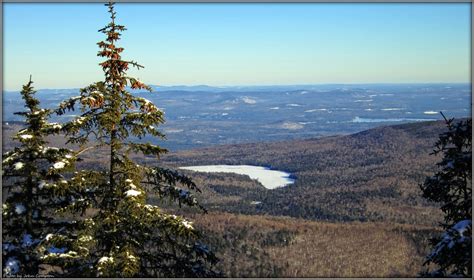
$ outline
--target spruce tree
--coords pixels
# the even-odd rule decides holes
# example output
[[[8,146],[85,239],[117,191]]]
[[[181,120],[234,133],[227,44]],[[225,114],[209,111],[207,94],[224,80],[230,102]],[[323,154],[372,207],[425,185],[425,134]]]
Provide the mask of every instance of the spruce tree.
[[[4,200],[2,212],[3,248],[3,272],[4,276],[26,275],[35,276],[40,272],[40,265],[44,264],[43,255],[47,253],[60,253],[67,257],[71,256],[65,253],[66,248],[58,248],[51,244],[54,235],[69,231],[74,227],[74,222],[58,218],[58,213],[71,206],[82,196],[76,192],[65,175],[73,169],[78,154],[68,149],[47,146],[46,136],[59,134],[63,127],[57,123],[49,123],[48,119],[53,111],[40,108],[40,102],[36,99],[31,80],[23,88],[21,92],[22,97],[25,102],[26,111],[14,113],[25,117],[25,127],[12,138],[20,143],[13,150],[3,154],[2,170],[3,172],[2,185]]]
[[[158,206],[146,204],[151,192],[160,198],[202,209],[190,191],[200,191],[191,179],[174,171],[154,166],[146,166],[138,164],[132,160],[131,155],[137,153],[158,158],[167,150],[148,142],[136,141],[149,134],[158,138],[165,137],[156,127],[164,122],[163,112],[147,99],[135,96],[126,88],[152,90],[142,82],[125,74],[130,67],[143,68],[137,62],[122,60],[121,54],[124,49],[116,45],[126,27],[116,24],[116,16],[113,3],[106,4],[112,22],[98,31],[105,34],[106,39],[97,43],[100,49],[97,55],[106,59],[100,65],[105,73],[105,79],[81,89],[80,96],[75,97],[61,103],[57,113],[63,114],[80,103],[81,115],[65,127],[68,133],[70,143],[77,143],[87,147],[91,142],[107,149],[110,155],[109,162],[103,171],[89,171],[86,184],[95,186],[94,192],[97,211],[90,219],[85,220],[83,228],[76,241],[84,254],[80,260],[72,260],[68,267],[81,267],[76,275],[87,276],[121,277],[200,277],[217,275],[211,269],[216,259],[212,252],[204,245],[199,242],[199,233],[191,222],[182,217],[168,214]]]
[[[420,186],[424,197],[430,200],[441,204],[441,209],[445,214],[443,223],[441,224],[445,231],[441,237],[432,239],[433,250],[427,257],[425,264],[435,263],[439,268],[431,272],[423,272],[429,276],[441,276],[472,277],[472,119],[467,119],[454,123],[454,119],[447,119],[443,114],[448,130],[440,135],[432,154],[442,154],[443,158],[437,165],[439,169],[434,176],[426,178],[424,184]]]

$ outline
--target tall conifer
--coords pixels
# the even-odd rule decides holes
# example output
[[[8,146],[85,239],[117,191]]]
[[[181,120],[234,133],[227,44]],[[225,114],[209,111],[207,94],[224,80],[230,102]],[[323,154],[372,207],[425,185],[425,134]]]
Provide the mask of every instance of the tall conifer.
[[[2,215],[3,245],[3,272],[5,276],[25,275],[36,276],[40,271],[40,265],[44,263],[43,254],[48,253],[64,253],[65,248],[58,248],[51,245],[53,235],[68,231],[74,226],[74,222],[59,218],[58,212],[73,205],[82,196],[75,192],[73,187],[64,175],[73,169],[77,154],[70,150],[65,148],[48,147],[46,139],[47,135],[57,135],[63,127],[57,123],[49,123],[48,118],[52,114],[51,110],[41,109],[30,79],[21,92],[22,97],[25,102],[26,111],[14,113],[24,117],[26,126],[12,138],[20,143],[13,150],[3,154],[3,175],[2,186],[4,199]]]
[[[430,272],[424,272],[425,276],[458,277],[472,277],[472,122],[471,118],[454,123],[454,119],[445,119],[448,131],[440,135],[432,154],[442,154],[443,158],[437,165],[439,170],[432,176],[426,178],[424,184],[420,185],[424,198],[441,204],[441,209],[445,215],[442,225],[445,231],[441,237],[432,239],[433,250],[426,258],[425,265],[432,263],[437,265],[437,269]]]
[[[79,245],[87,254],[82,256],[83,270],[79,273],[84,276],[129,277],[165,276],[170,277],[211,276],[216,274],[210,269],[216,258],[206,246],[198,242],[199,233],[190,221],[178,216],[167,214],[158,206],[147,204],[150,192],[154,192],[160,199],[170,199],[178,203],[203,209],[189,191],[200,191],[189,178],[171,170],[137,164],[129,157],[134,152],[158,157],[166,151],[157,145],[132,141],[148,134],[161,138],[165,136],[155,128],[164,122],[163,112],[147,99],[135,96],[126,89],[151,89],[137,79],[127,76],[126,72],[130,67],[143,68],[137,62],[122,60],[121,54],[124,49],[116,45],[126,27],[116,24],[116,16],[113,3],[107,5],[111,20],[110,23],[98,31],[105,35],[106,39],[98,43],[100,50],[97,55],[106,59],[100,64],[105,74],[105,80],[81,89],[81,95],[61,103],[57,113],[62,114],[80,104],[82,114],[66,127],[69,137],[69,142],[87,145],[92,142],[106,148],[111,156],[105,171],[95,171],[87,176],[88,184],[95,187],[95,193],[98,198],[96,206],[99,210],[92,218],[85,221],[83,231],[78,239],[87,240]]]

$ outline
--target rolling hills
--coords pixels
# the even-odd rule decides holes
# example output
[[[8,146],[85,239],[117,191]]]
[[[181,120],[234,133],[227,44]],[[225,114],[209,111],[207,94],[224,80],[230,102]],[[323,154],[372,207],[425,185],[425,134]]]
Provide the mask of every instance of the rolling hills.
[[[202,198],[210,209],[236,213],[273,215],[338,222],[351,221],[379,221],[411,224],[436,225],[440,218],[437,206],[429,203],[422,199],[418,185],[433,172],[438,158],[430,153],[439,133],[444,130],[444,122],[437,121],[380,127],[351,135],[267,143],[228,145],[171,153],[162,158],[162,164],[175,168],[181,166],[219,164],[242,164],[266,166],[292,173],[296,178],[295,184],[287,187],[270,190],[263,188],[259,183],[244,176],[216,173],[199,173],[186,171],[205,189]],[[254,201],[262,202],[255,206]],[[145,159],[151,163],[154,159]]]

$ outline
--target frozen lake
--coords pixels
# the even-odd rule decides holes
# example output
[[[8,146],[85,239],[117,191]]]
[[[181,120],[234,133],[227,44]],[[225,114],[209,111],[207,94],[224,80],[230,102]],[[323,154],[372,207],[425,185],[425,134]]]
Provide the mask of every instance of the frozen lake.
[[[265,188],[269,189],[273,189],[286,186],[294,183],[294,180],[290,178],[290,174],[286,172],[274,170],[267,168],[259,166],[243,165],[208,165],[204,166],[197,166],[179,167],[182,169],[194,171],[199,172],[207,172],[212,173],[216,172],[223,173],[233,173],[237,174],[246,175],[253,179],[259,181]]]

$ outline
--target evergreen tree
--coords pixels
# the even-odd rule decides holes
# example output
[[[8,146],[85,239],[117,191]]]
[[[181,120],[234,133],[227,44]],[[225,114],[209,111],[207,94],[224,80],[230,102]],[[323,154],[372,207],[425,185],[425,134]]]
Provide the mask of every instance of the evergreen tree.
[[[454,123],[454,119],[447,120],[443,114],[447,125],[448,131],[440,135],[439,139],[436,143],[433,154],[443,154],[443,159],[438,164],[439,170],[434,176],[426,178],[424,184],[420,186],[424,197],[430,200],[441,204],[441,209],[445,215],[442,225],[445,231],[441,238],[436,238],[432,240],[434,247],[432,252],[427,258],[425,264],[434,263],[440,267],[427,275],[434,276],[449,276],[472,277],[472,160],[472,118]]]
[[[3,244],[3,272],[5,276],[24,275],[37,275],[40,271],[40,265],[44,263],[42,257],[46,252],[57,253],[64,253],[65,248],[57,248],[51,244],[51,237],[55,234],[71,230],[75,223],[57,219],[57,212],[73,205],[76,199],[80,199],[80,194],[76,193],[64,174],[73,169],[78,154],[65,148],[48,147],[45,136],[57,134],[63,129],[60,124],[47,122],[53,111],[40,108],[40,103],[35,97],[31,79],[24,87],[21,93],[27,111],[14,113],[26,117],[26,127],[18,132],[12,139],[19,141],[19,145],[12,150],[3,154],[3,174],[2,185],[4,197],[2,216]]]
[[[178,216],[167,214],[158,206],[146,204],[149,193],[153,192],[162,199],[169,199],[178,203],[203,209],[198,203],[190,191],[200,191],[190,179],[172,170],[140,165],[133,161],[129,155],[136,153],[158,157],[167,150],[150,143],[135,142],[129,138],[141,139],[146,135],[165,138],[155,127],[164,122],[163,112],[147,99],[134,96],[126,88],[151,90],[144,83],[125,74],[130,66],[142,68],[137,62],[122,60],[121,55],[124,49],[115,45],[125,27],[115,23],[116,16],[113,3],[107,4],[112,22],[98,31],[105,34],[106,39],[98,43],[100,50],[97,55],[106,59],[100,65],[105,73],[105,80],[81,89],[81,94],[60,104],[57,114],[62,114],[80,104],[82,114],[66,126],[70,143],[77,143],[86,146],[92,141],[102,147],[106,147],[110,153],[110,162],[104,171],[88,171],[86,184],[93,187],[94,199],[85,198],[98,209],[97,213],[85,221],[76,241],[75,248],[81,249],[80,258],[71,260],[67,267],[77,269],[76,274],[84,276],[123,277],[199,277],[216,275],[211,268],[216,259],[212,252],[204,245],[199,243],[199,234],[190,221]],[[58,258],[52,254],[51,258]]]

